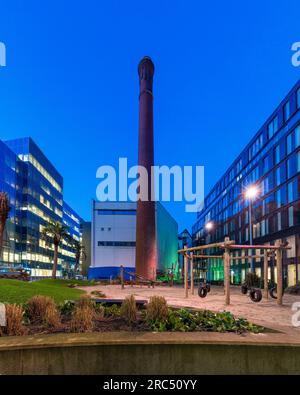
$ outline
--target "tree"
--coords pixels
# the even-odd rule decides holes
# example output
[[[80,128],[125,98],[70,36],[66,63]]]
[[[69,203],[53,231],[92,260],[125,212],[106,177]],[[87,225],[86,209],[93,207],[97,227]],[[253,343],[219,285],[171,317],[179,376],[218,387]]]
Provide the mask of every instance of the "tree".
[[[58,258],[58,249],[62,240],[69,242],[71,241],[71,237],[69,233],[68,228],[59,222],[57,221],[55,222],[49,222],[44,228],[42,232],[42,234],[45,239],[50,238],[52,239],[54,246],[54,260],[52,274],[52,279],[56,279],[57,266]]]
[[[82,257],[84,261],[87,257],[85,250],[85,246],[84,245],[80,243],[80,241],[74,239],[73,243],[75,250],[76,262],[76,266],[75,270],[77,271],[79,267],[80,263],[80,258]]]
[[[9,199],[8,195],[4,192],[0,192],[0,259],[2,256],[3,242],[4,236],[4,232],[6,223],[9,216],[9,211],[10,213],[11,208],[9,204]]]

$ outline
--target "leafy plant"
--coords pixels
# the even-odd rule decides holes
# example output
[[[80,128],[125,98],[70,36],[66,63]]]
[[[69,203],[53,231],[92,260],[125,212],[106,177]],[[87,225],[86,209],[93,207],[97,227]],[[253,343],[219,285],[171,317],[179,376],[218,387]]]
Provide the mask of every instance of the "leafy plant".
[[[161,331],[180,331],[184,332],[197,331],[226,332],[232,332],[241,333],[247,331],[255,333],[261,332],[264,329],[255,325],[242,318],[236,318],[229,312],[223,312],[215,313],[207,310],[199,311],[190,311],[185,309],[175,310],[169,309],[167,319],[162,320],[158,319],[150,322],[151,328],[152,330]]]
[[[114,304],[111,306],[105,306],[105,317],[119,317],[120,315],[120,307],[118,305]]]
[[[59,309],[62,315],[71,315],[74,309],[75,303],[73,301],[69,300],[66,300],[58,305]]]
[[[53,242],[54,246],[54,257],[53,262],[52,279],[56,279],[57,266],[58,260],[58,249],[63,240],[68,241],[66,242],[72,243],[73,239],[70,235],[68,227],[64,225],[57,221],[55,222],[49,222],[43,229],[42,234],[43,238],[47,241],[49,241],[49,239]]]
[[[4,231],[7,219],[8,219],[11,208],[9,203],[9,199],[8,195],[4,192],[0,192],[0,260],[2,257],[2,249],[3,245]]]

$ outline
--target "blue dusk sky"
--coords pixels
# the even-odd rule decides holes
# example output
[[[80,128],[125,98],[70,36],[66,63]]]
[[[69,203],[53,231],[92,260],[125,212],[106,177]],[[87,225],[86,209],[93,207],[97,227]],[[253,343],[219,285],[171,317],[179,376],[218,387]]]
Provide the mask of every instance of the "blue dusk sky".
[[[64,177],[64,193],[66,201],[85,219],[90,219],[90,200],[94,198],[97,184],[96,171],[99,166],[106,164],[116,165],[119,157],[128,157],[130,166],[137,162],[138,113],[138,85],[137,64],[144,55],[151,56],[156,66],[154,83],[155,109],[155,161],[157,165],[205,165],[205,192],[207,193],[294,84],[300,77],[300,68],[293,67],[291,61],[293,43],[300,40],[300,0],[202,1],[131,1],[101,0],[71,1],[55,0],[44,2],[30,0],[22,1],[0,1],[0,41],[5,43],[7,51],[7,67],[0,67],[0,140],[31,136]],[[172,203],[164,204],[179,223],[179,228],[191,227],[197,215],[185,213],[184,203]]]

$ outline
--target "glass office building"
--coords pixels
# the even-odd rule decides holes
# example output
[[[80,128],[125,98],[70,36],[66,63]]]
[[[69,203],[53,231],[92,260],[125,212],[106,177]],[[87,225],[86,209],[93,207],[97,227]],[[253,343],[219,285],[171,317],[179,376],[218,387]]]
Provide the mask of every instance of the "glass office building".
[[[9,218],[7,221],[5,230],[3,250],[1,259],[8,263],[12,265],[20,263],[21,259],[21,241],[19,231],[19,217],[17,216],[17,212],[20,202],[20,190],[17,189],[17,181],[19,169],[16,155],[0,140],[0,191],[8,193],[11,209]]]
[[[2,262],[3,266],[21,266],[29,270],[33,277],[46,277],[51,275],[53,260],[53,246],[45,241],[41,236],[42,228],[50,221],[58,221],[63,223],[63,178],[30,137],[2,142],[0,140],[0,190],[8,193],[12,208],[7,226],[9,243],[5,246]],[[58,275],[61,275],[62,256],[62,247],[59,252],[58,267]]]
[[[64,201],[63,204],[63,223],[67,228],[72,238],[77,242],[82,243],[82,229],[81,224],[82,226],[83,221],[73,209]],[[75,273],[76,269],[78,270],[76,259],[76,252],[74,249],[74,245],[71,243],[63,240],[62,245],[62,252],[61,250],[62,258],[62,268],[63,274],[68,275]],[[81,262],[78,263],[81,264]]]
[[[284,269],[284,277],[288,285],[293,285],[299,280],[300,270],[300,135],[300,80],[292,89],[221,178],[210,191],[206,197],[203,208],[197,215],[197,220],[193,227],[193,241],[195,245],[217,241],[223,241],[226,236],[240,244],[249,244],[250,236],[249,222],[250,212],[252,219],[253,244],[273,244],[277,241],[288,242],[291,249],[284,253],[283,259]],[[249,261],[246,259],[235,260],[231,267],[231,279],[233,283],[240,283],[249,269]],[[223,280],[222,260],[209,261],[209,275],[211,280]],[[253,199],[251,213],[249,209],[249,202],[244,194],[248,187],[253,185],[257,188],[257,196]],[[270,257],[269,268],[269,278],[276,281],[276,270],[274,270],[274,260]],[[254,261],[256,274],[262,275],[262,261],[258,258]],[[208,231],[205,226],[207,222],[212,222],[212,228]],[[234,255],[244,258],[241,252],[235,252]]]

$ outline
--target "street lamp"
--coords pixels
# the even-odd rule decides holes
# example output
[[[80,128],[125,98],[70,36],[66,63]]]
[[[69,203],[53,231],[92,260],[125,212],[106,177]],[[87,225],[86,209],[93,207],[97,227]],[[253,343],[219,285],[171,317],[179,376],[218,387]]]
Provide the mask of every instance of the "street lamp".
[[[213,223],[210,221],[205,224],[205,228],[208,232],[209,231],[213,229]]]
[[[205,225],[205,228],[208,233],[210,233],[210,231],[214,229],[214,223],[212,221],[208,221]],[[207,274],[208,274],[206,278],[207,281],[210,281],[210,274],[209,265],[209,261],[207,261]]]
[[[250,245],[253,245],[252,223],[252,203],[254,199],[258,196],[258,189],[256,185],[251,185],[246,189],[245,193],[245,197],[249,202],[249,241]],[[252,257],[251,257],[250,264],[250,268],[252,273],[254,273],[254,262]],[[252,256],[252,248],[251,250],[251,254]]]

